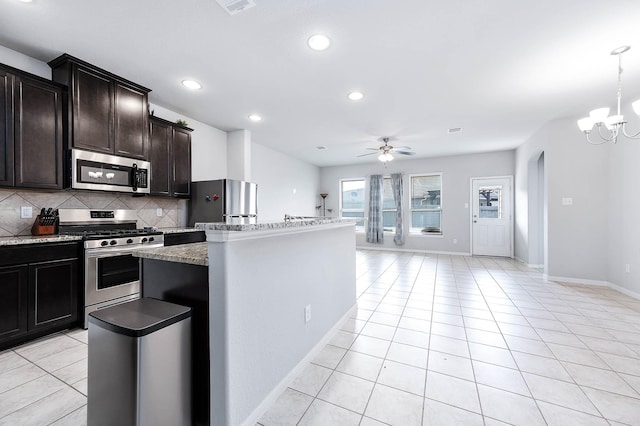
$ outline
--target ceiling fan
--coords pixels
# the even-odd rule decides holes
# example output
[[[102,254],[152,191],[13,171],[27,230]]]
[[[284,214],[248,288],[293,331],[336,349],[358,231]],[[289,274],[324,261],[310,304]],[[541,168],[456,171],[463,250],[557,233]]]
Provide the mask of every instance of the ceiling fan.
[[[359,157],[373,155],[378,154],[378,160],[385,163],[394,159],[392,153],[411,156],[417,154],[411,150],[411,148],[407,146],[401,146],[395,147],[388,144],[391,138],[387,137],[383,137],[378,139],[385,144],[380,146],[377,148],[367,148],[367,150],[371,150],[376,152],[366,153],[357,156]]]

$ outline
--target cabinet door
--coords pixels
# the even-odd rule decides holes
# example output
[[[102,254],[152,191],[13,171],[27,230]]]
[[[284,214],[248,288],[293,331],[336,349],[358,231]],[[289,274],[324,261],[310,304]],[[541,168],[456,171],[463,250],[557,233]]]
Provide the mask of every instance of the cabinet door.
[[[137,158],[146,160],[148,155],[148,132],[147,94],[116,82],[115,83],[115,154],[133,158]]]
[[[172,135],[172,126],[167,124],[150,119],[150,141],[149,160],[151,164],[150,181],[150,193],[153,195],[171,195],[171,172],[170,147]]]
[[[13,186],[14,182],[13,178],[14,174],[13,170],[14,164],[13,124],[12,111],[13,75],[0,68],[0,185],[5,186]]]
[[[54,189],[62,189],[63,185],[62,108],[62,89],[22,76],[16,76],[14,89],[15,186],[24,187]]]
[[[23,265],[0,268],[0,342],[12,337],[25,333],[27,330],[27,275],[28,267]]]
[[[113,120],[113,106],[112,80],[105,76],[79,66],[75,68],[73,94],[73,135],[72,142],[74,147],[100,152],[114,153],[113,140],[111,132]]]
[[[178,128],[174,128],[173,132],[172,147],[172,155],[173,163],[172,167],[173,195],[179,197],[190,197],[191,171],[191,135],[189,131]]]
[[[75,259],[38,263],[29,265],[29,293],[28,326],[30,331],[76,321],[78,317],[78,291],[77,287],[78,263]]]

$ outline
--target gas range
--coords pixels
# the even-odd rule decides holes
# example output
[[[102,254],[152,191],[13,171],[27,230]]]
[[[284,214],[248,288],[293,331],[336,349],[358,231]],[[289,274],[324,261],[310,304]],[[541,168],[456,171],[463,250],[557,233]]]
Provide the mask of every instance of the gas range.
[[[100,210],[78,209],[59,209],[59,233],[65,235],[73,235],[83,237],[85,249],[98,248],[107,248],[112,247],[117,248],[146,244],[163,245],[164,237],[162,232],[152,228],[137,229],[137,213],[132,210]]]
[[[161,247],[165,244],[163,232],[152,229],[137,229],[137,211],[119,209],[115,210],[59,209],[59,234],[76,235],[83,237],[84,247],[84,260],[85,328],[88,324],[88,316],[89,312],[133,300],[140,297],[140,260],[133,255],[135,251],[144,248]]]

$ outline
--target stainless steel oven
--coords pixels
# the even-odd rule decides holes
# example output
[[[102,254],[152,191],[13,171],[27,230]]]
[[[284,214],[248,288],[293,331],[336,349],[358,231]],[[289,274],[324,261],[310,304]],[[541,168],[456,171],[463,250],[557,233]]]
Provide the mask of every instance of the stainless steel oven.
[[[140,248],[161,247],[165,244],[162,232],[152,229],[137,229],[137,216],[135,211],[125,210],[59,209],[60,234],[82,235],[84,242],[84,328],[88,326],[88,314],[96,310],[139,298],[140,294],[140,260],[131,254]]]

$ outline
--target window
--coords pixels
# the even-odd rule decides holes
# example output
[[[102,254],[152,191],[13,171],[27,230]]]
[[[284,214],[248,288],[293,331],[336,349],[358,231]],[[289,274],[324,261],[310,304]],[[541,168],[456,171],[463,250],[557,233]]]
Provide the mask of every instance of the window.
[[[383,202],[382,206],[383,212],[383,227],[384,231],[395,231],[396,213],[397,212],[396,203],[394,199],[391,181],[391,177],[385,177],[383,180]]]
[[[411,177],[411,223],[410,232],[414,233],[433,234],[441,234],[441,174],[434,175],[417,175]]]
[[[343,180],[340,182],[341,188],[341,217],[344,218],[363,218],[356,223],[356,229],[360,230],[364,229],[365,190],[365,179],[355,179],[353,180]]]

